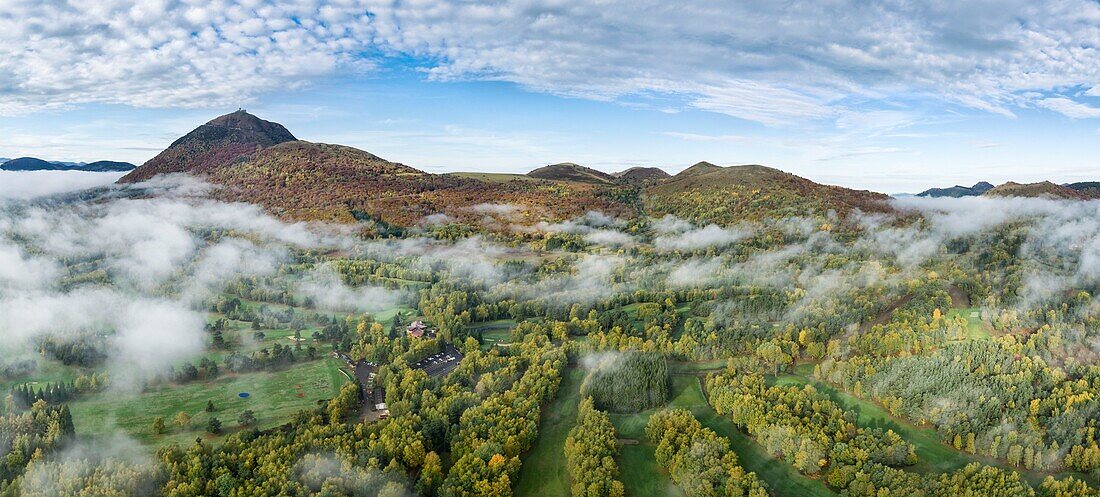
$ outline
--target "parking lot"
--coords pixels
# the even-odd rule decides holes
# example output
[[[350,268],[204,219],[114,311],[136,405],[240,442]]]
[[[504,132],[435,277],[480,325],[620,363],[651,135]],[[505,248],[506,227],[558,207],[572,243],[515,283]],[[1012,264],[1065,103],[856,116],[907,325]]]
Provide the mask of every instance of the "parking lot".
[[[430,376],[434,377],[443,375],[455,369],[464,356],[451,344],[447,344],[440,352],[418,362],[413,365],[413,369],[422,369]]]

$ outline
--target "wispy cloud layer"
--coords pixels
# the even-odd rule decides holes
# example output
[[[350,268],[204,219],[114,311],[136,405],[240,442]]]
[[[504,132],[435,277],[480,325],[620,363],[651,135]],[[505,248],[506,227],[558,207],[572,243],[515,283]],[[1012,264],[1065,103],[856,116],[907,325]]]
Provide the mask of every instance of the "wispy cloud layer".
[[[537,0],[401,2],[354,0],[339,2],[243,0],[227,1],[166,0],[83,2],[12,0],[0,14],[0,111],[9,114],[91,101],[153,107],[230,105],[271,90],[297,86],[327,75],[366,72],[389,59],[410,57],[431,79],[509,81],[537,91],[603,100],[637,101],[659,95],[662,108],[709,110],[771,125],[839,122],[872,102],[901,105],[916,99],[1011,116],[1026,108],[1042,108],[1077,118],[1097,117],[1092,89],[1100,82],[1100,66],[1095,64],[1100,4],[1085,0],[936,3],[915,1],[861,2],[673,2],[658,0],[613,0],[599,3]]]

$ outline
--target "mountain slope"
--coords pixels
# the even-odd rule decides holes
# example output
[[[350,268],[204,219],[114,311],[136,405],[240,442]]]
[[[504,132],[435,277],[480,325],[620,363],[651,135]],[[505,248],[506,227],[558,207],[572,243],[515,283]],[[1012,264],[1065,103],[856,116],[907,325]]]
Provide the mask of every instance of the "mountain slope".
[[[1007,182],[992,189],[983,194],[984,196],[995,197],[1021,197],[1040,198],[1069,199],[1082,200],[1088,198],[1084,194],[1080,192],[1062,185],[1058,185],[1048,181],[1024,184],[1012,182]]]
[[[1080,193],[1088,199],[1100,199],[1100,182],[1079,182],[1062,185]]]
[[[691,166],[672,177],[679,179],[711,173],[717,171],[722,170],[723,168],[714,164],[705,161],[701,161]]]
[[[700,222],[733,223],[747,219],[775,218],[791,216],[822,215],[832,211],[843,216],[856,209],[866,212],[884,212],[892,210],[884,194],[819,184],[804,178],[769,167],[754,165],[721,167],[702,162],[668,179],[646,189],[646,206],[651,215],[673,214]]]
[[[957,185],[947,188],[932,188],[918,194],[917,197],[929,197],[933,198],[946,197],[958,198],[968,196],[976,196],[981,195],[994,188],[993,184],[983,181],[976,183],[973,187],[968,187]]]
[[[348,222],[370,219],[392,225],[413,226],[429,215],[444,213],[456,221],[487,225],[486,212],[507,212],[507,218],[489,220],[495,229],[511,229],[511,225],[568,219],[582,215],[589,210],[599,210],[613,216],[628,217],[636,213],[629,189],[610,182],[584,182],[552,181],[522,176],[520,181],[492,181],[452,174],[430,174],[351,147],[295,140],[286,128],[239,111],[213,120],[189,133],[119,182],[135,182],[178,171],[196,176],[216,185],[215,196],[224,200],[257,203],[285,219]],[[481,204],[507,204],[507,208],[481,208]]]
[[[604,184],[612,182],[614,177],[606,173],[573,163],[566,162],[564,163],[554,164],[538,168],[528,173],[527,175],[534,178],[559,181],[566,181],[583,183]]]
[[[240,109],[239,111],[216,118],[197,128],[174,142],[165,150],[123,178],[120,182],[129,183],[144,181],[161,174],[181,172],[200,174],[239,160],[263,148],[297,139],[286,128],[279,124],[260,119]]]

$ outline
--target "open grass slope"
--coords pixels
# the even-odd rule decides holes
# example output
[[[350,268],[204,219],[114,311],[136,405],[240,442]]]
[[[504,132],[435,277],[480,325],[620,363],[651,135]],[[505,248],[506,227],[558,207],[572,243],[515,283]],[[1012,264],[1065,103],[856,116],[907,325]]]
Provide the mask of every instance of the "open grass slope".
[[[217,439],[240,429],[237,423],[238,416],[246,409],[254,410],[257,420],[256,427],[264,429],[282,425],[297,411],[317,407],[318,401],[331,399],[348,379],[340,371],[340,362],[331,358],[324,358],[279,371],[225,375],[214,380],[180,385],[170,384],[133,394],[109,392],[94,395],[69,403],[77,432],[86,435],[109,435],[120,430],[135,439],[150,445],[165,445],[173,442],[188,443],[198,437]],[[210,417],[217,417],[224,426],[223,436],[215,437],[204,432]],[[152,423],[156,416],[163,416],[169,427],[167,435],[153,435]],[[191,417],[190,427],[180,429],[171,422],[182,411]],[[216,408],[215,413],[204,412],[208,401],[212,401]],[[249,398],[238,397],[240,392],[249,392]]]
[[[988,340],[991,335],[991,326],[980,318],[980,308],[959,308],[948,310],[945,315],[947,318],[952,319],[957,316],[960,316],[967,321],[966,329],[967,333],[966,338],[970,340]]]

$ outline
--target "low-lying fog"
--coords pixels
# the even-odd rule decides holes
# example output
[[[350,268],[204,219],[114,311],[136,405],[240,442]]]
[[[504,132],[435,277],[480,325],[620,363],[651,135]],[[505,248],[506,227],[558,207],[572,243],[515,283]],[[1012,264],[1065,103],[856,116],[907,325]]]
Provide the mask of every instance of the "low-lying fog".
[[[119,172],[50,171],[0,171],[0,201],[7,199],[27,199],[47,195],[70,192],[112,184],[126,174]]]

